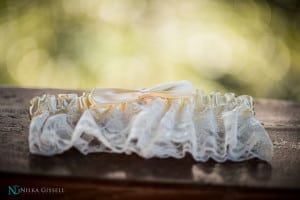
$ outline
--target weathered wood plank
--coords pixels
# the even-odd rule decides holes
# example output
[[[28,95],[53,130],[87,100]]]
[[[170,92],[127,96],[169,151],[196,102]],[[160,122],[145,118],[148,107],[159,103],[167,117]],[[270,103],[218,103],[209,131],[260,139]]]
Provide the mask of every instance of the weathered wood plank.
[[[283,200],[292,199],[299,200],[300,191],[283,190],[257,189],[242,187],[237,188],[229,187],[209,186],[193,187],[180,184],[180,185],[150,184],[138,184],[133,185],[118,183],[120,184],[87,180],[70,178],[52,177],[46,179],[41,177],[23,176],[17,175],[19,176],[11,176],[6,180],[0,182],[0,189],[6,189],[5,187],[1,187],[4,183],[12,185],[17,183],[25,187],[35,187],[39,188],[44,187],[62,187],[65,192],[49,195],[42,194],[28,195],[28,198],[24,195],[20,195],[21,198],[14,197],[10,199],[49,199],[61,200],[70,199],[74,200],[91,199],[128,199],[132,200],[141,199],[145,200],[147,199],[151,200],[170,199],[201,199],[218,200],[223,199],[234,200],[238,199],[249,200],[258,200],[262,199],[275,200],[281,199]]]
[[[21,175],[31,175],[44,177],[65,178],[76,178],[82,180],[90,180],[114,183],[139,184],[147,184],[151,185],[158,184],[176,185],[195,188],[210,187],[224,187],[251,188],[272,190],[279,189],[299,192],[300,188],[300,103],[275,100],[258,100],[255,105],[255,108],[258,119],[263,122],[274,144],[274,158],[270,164],[255,159],[250,161],[237,163],[227,162],[222,164],[211,161],[204,163],[197,163],[189,156],[181,160],[171,159],[150,159],[146,160],[134,155],[123,155],[100,153],[84,156],[73,149],[61,155],[50,157],[37,156],[29,154],[28,141],[28,128],[30,121],[28,111],[29,101],[32,97],[46,93],[56,94],[74,92],[81,94],[83,91],[76,91],[45,89],[35,89],[0,87],[0,176],[6,177],[8,174]]]

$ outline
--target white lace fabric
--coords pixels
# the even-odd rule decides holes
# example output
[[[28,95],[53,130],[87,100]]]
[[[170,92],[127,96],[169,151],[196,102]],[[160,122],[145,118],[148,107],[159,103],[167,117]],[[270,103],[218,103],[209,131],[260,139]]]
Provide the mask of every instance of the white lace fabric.
[[[268,161],[272,160],[273,145],[265,129],[255,117],[253,109],[253,99],[246,95],[237,97],[232,93],[222,94],[218,93],[204,94],[199,90],[194,89],[193,85],[186,81],[164,84],[151,89],[136,90],[95,88],[92,92],[79,96],[75,94],[47,95],[36,97],[31,101],[30,113],[32,118],[29,133],[29,144],[31,153],[49,156],[62,153],[73,147],[85,154],[96,152],[127,153],[128,154],[135,153],[145,158],[157,157],[162,158],[168,157],[183,158],[188,151],[195,160],[204,162],[211,158],[218,162],[223,162],[227,160],[240,161],[256,158]]]

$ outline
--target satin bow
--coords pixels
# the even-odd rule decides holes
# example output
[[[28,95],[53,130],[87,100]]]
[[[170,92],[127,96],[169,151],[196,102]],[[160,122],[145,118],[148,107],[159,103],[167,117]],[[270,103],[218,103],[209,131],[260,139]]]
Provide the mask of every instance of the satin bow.
[[[195,88],[190,82],[186,81],[181,81],[177,82],[169,83],[159,85],[150,89],[132,90],[128,89],[106,88],[94,88],[90,94],[89,99],[92,105],[103,104],[113,104],[118,103],[131,102],[135,101],[139,99],[160,97],[161,98],[176,99],[184,97],[188,97],[195,94]]]

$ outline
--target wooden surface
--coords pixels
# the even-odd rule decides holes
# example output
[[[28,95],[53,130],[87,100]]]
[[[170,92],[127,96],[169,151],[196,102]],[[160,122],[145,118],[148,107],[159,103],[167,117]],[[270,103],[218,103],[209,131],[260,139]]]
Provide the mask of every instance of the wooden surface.
[[[163,199],[167,198],[180,199],[187,197],[204,197],[208,199],[298,199],[300,194],[300,103],[275,100],[256,100],[255,105],[256,116],[264,125],[274,143],[274,156],[272,162],[268,163],[255,159],[244,162],[227,162],[222,164],[211,161],[204,163],[197,163],[189,156],[183,159],[144,159],[134,155],[122,155],[102,153],[97,153],[84,156],[75,150],[71,150],[61,155],[49,157],[30,155],[28,145],[28,128],[30,121],[28,112],[29,100],[35,96],[47,93],[53,94],[75,92],[60,90],[12,88],[6,87],[0,87],[0,179],[1,195],[7,195],[7,186],[15,184],[30,187],[55,186],[64,187],[64,194],[56,194],[55,199],[114,199],[118,198],[137,199],[141,198],[152,199]],[[54,198],[54,194],[49,196],[34,196],[38,198]],[[76,91],[79,95],[82,91]],[[33,199],[32,195],[27,198]]]

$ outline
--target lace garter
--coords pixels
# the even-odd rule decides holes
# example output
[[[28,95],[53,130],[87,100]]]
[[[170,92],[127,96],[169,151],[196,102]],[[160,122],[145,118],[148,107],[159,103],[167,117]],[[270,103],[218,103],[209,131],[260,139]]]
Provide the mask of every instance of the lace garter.
[[[218,162],[223,162],[227,160],[240,161],[255,158],[270,161],[273,153],[273,145],[266,131],[259,121],[255,118],[252,97],[246,95],[237,97],[232,93],[221,94],[216,92],[209,94],[205,94],[200,90],[196,90],[190,82],[186,81],[168,83],[149,89],[132,90],[122,89],[95,88],[89,93],[85,93],[81,96],[74,94],[66,94],[52,95],[46,94],[41,97],[36,97],[31,100],[30,112],[31,120],[29,132],[29,145],[31,153],[49,156],[62,153],[73,147],[85,154],[96,152],[124,153],[128,154],[135,153],[145,158],[157,157],[162,158],[168,157],[183,158],[188,151],[195,160],[204,162],[211,158]]]

